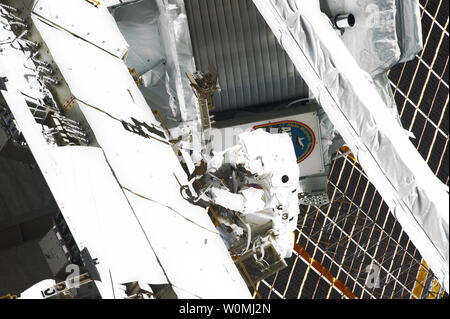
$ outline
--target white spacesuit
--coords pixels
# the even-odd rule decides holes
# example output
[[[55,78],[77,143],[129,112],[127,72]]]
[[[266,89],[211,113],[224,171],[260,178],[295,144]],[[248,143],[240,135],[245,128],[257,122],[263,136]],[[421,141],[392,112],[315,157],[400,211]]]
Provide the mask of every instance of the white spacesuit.
[[[299,170],[292,141],[288,134],[271,134],[259,129],[254,131],[244,133],[239,136],[237,145],[215,155],[208,163],[207,172],[212,173],[216,172],[225,165],[231,165],[235,171],[241,172],[240,177],[233,177],[233,185],[232,190],[219,181],[211,185],[205,193],[213,203],[230,210],[240,213],[241,219],[249,228],[257,227],[272,222],[269,239],[277,249],[281,258],[287,258],[291,256],[294,240],[293,232],[296,228],[299,209],[298,197],[299,183]]]

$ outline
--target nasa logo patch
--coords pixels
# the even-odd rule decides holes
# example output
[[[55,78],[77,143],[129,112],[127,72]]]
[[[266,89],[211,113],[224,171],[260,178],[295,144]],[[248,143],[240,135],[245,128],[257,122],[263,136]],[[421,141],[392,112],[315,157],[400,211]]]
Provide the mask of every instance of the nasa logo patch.
[[[313,151],[315,147],[316,143],[316,138],[314,133],[312,129],[304,123],[296,121],[288,121],[282,121],[269,123],[258,125],[253,127],[253,129],[264,129],[270,133],[287,133],[291,136],[294,146],[295,151],[297,158],[297,163],[299,163],[306,159]]]

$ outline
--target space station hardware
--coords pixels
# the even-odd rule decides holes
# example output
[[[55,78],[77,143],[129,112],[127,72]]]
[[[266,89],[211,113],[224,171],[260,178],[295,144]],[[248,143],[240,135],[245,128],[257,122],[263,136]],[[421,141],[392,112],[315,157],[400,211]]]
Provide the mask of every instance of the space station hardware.
[[[300,204],[321,206],[328,203],[327,187],[328,183],[328,174],[331,158],[328,153],[333,144],[334,128],[327,124],[328,119],[322,113],[319,105],[313,103],[289,108],[282,108],[266,112],[238,114],[232,119],[219,122],[215,124],[211,133],[213,150],[221,151],[235,144],[239,133],[257,129],[262,129],[270,133],[287,133],[290,137],[295,151],[295,155],[298,166],[300,186],[299,193]],[[336,151],[341,145],[332,149]]]
[[[373,77],[384,73],[399,62],[405,62],[414,58],[416,54],[422,50],[422,37],[419,1],[379,0],[353,1],[329,0],[320,0],[321,9],[333,23],[353,24],[352,28],[348,28],[340,35],[344,43],[363,70],[367,72]],[[343,9],[347,14],[342,14]]]
[[[55,227],[48,232],[40,242],[40,245],[49,267],[55,277],[65,273],[66,266],[70,264],[72,258],[77,258],[77,254],[76,257],[72,257],[69,250],[64,242],[62,237],[60,233],[56,231]],[[73,240],[72,238],[69,240]]]
[[[334,26],[339,30],[352,27],[355,25],[355,17],[352,13],[348,14],[336,15],[333,21]]]
[[[0,8],[1,22],[4,28],[11,31],[11,35],[3,44],[8,45],[17,50],[19,55],[23,55],[23,67],[30,72],[25,75],[29,86],[21,92],[36,122],[42,125],[42,133],[49,144],[62,146],[67,145],[89,145],[91,141],[86,129],[81,122],[70,118],[75,114],[69,114],[70,109],[77,103],[54,62],[47,62],[53,60],[45,43],[31,21],[26,16],[27,12],[8,5],[2,4]],[[84,122],[83,118],[75,115],[75,118]],[[64,100],[61,96],[70,96]]]
[[[5,131],[2,127],[2,129],[0,129],[0,152],[1,152],[3,148],[7,143],[9,139],[9,137],[6,132],[6,129]]]
[[[129,283],[125,285],[126,289],[125,292],[127,295],[129,300],[130,299],[155,299],[155,296],[151,288],[148,284],[140,282],[132,282],[134,283]]]
[[[15,120],[6,103],[5,104],[0,94],[0,156],[7,158],[13,159],[24,163],[31,164],[34,162],[31,155],[27,144],[22,133]]]
[[[271,134],[262,129],[258,129],[240,134],[236,145],[214,155],[204,168],[204,174],[194,177],[194,187],[199,197],[194,201],[200,204],[213,207],[218,228],[230,251],[233,256],[238,256],[252,279],[258,281],[287,266],[284,259],[291,257],[294,240],[293,232],[296,228],[299,211],[298,202],[299,182],[299,171],[291,138],[288,134]]]
[[[203,152],[209,157],[211,153],[211,139],[210,134],[211,126],[214,122],[214,116],[209,113],[215,109],[214,95],[218,88],[218,75],[217,71],[213,65],[211,65],[208,73],[196,72],[194,74],[186,73],[189,79],[192,88],[198,100],[199,115],[202,138]]]
[[[346,1],[346,12],[355,14],[355,27],[346,29],[342,36],[330,26],[330,18],[342,12],[342,0],[321,1],[322,8],[317,8],[316,1],[302,1],[301,7],[296,0],[279,1],[271,0],[253,0],[257,8],[274,33],[283,48],[335,127],[351,150],[369,178],[409,237],[447,291],[449,286],[448,187],[437,178],[414,146],[396,118],[392,116],[391,103],[383,98],[391,96],[381,94],[372,77],[380,73],[386,77],[385,70],[399,62],[406,56],[413,57],[420,47],[420,13],[419,1],[397,1],[393,0],[377,1]],[[405,41],[398,41],[398,31]],[[403,13],[403,18],[397,19]]]
[[[44,288],[40,291],[41,296],[42,294],[43,299],[99,299],[100,295],[96,285],[94,281],[90,277],[88,273],[82,274],[68,279],[68,280],[59,282]],[[22,295],[20,299],[23,299]]]
[[[368,72],[387,107],[401,127],[401,123],[396,104],[386,72],[398,63],[406,62],[415,58],[416,54],[422,50],[422,37],[419,1],[378,0],[354,1],[328,0],[320,1],[322,11],[327,15],[336,28],[340,30],[340,37],[362,70]],[[343,9],[347,14],[342,14]]]
[[[233,120],[213,122],[214,94],[218,89],[218,73],[212,66],[208,73],[196,72],[183,0],[139,1],[109,1],[111,12],[103,1],[22,0],[16,9],[14,0],[0,0],[0,153],[13,142],[31,150],[59,207],[54,225],[38,244],[55,279],[42,281],[23,293],[22,297],[53,298],[223,298],[251,298],[247,287],[285,267],[292,252],[300,204],[320,206],[328,203],[327,187],[329,168],[336,150],[346,141],[367,174],[439,279],[448,287],[448,204],[443,203],[445,191],[409,142],[401,128],[386,70],[398,63],[412,58],[421,48],[418,1],[389,0],[345,1],[345,11],[340,0],[316,1],[297,1],[253,0],[262,17],[273,31],[320,106],[311,104],[237,116]],[[176,229],[183,237],[167,234],[167,229]],[[152,103],[158,104],[161,115],[149,108]],[[182,272],[174,260],[185,259]],[[167,134],[160,126],[154,114],[159,115]],[[153,47],[146,53],[141,43]],[[182,161],[180,166],[172,147]]]
[[[17,144],[22,145],[26,144],[22,137],[13,116],[7,107],[1,104],[0,105],[0,152],[4,146],[10,141]]]
[[[102,281],[96,266],[97,261],[91,257],[87,248],[80,250],[62,214],[58,213],[54,220],[55,226],[40,240],[39,245],[42,251],[46,261],[55,279],[62,282],[42,291],[42,296],[46,299],[72,298],[76,296],[88,299],[101,298],[96,286],[95,281]],[[73,285],[76,280],[77,285]]]
[[[143,80],[141,76],[139,74],[135,68],[129,68],[129,71],[131,75],[132,75],[135,80],[136,84],[137,85],[139,86],[143,84]]]
[[[90,141],[85,131],[79,122],[70,119],[59,113],[50,113],[50,115],[48,118],[48,123],[49,125],[44,128],[44,133],[46,136],[48,141],[52,141],[58,145],[89,145]]]
[[[186,201],[179,193],[180,185],[188,184],[188,179],[172,149],[172,144],[154,114],[141,90],[147,87],[153,88],[145,73],[139,69],[143,83],[138,88],[126,62],[129,47],[108,8],[102,4],[96,7],[85,1],[25,0],[18,3],[13,0],[1,0],[0,33],[0,96],[14,116],[53,196],[60,212],[55,221],[55,225],[39,243],[54,278],[38,283],[23,293],[21,297],[50,298],[251,298],[250,293],[225,244],[203,208]],[[79,275],[68,277],[81,284],[76,289],[65,276],[71,267],[78,267]],[[200,92],[199,98],[203,100],[201,78],[206,75],[193,75]],[[182,238],[166,231],[170,228],[178,230],[186,236]],[[195,106],[197,101],[186,81]],[[180,272],[179,258],[185,260]]]
[[[32,286],[21,293],[18,297],[20,299],[99,299],[100,295],[95,282],[90,277],[88,273],[78,274],[74,273],[62,281],[58,281],[51,279],[44,280]]]
[[[96,0],[84,0],[87,2],[91,4],[95,7],[97,7],[101,4],[100,1]]]

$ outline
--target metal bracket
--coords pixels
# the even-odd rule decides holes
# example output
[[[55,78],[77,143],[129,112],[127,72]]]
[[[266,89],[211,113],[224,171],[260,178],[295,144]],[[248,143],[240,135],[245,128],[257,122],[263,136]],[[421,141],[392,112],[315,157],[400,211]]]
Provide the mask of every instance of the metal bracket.
[[[84,0],[87,2],[92,5],[96,7],[96,8],[102,4],[97,0]]]
[[[130,74],[135,76],[136,77],[135,80],[136,84],[139,86],[143,84],[142,79],[138,73],[137,72],[135,68],[129,68],[129,70]]]

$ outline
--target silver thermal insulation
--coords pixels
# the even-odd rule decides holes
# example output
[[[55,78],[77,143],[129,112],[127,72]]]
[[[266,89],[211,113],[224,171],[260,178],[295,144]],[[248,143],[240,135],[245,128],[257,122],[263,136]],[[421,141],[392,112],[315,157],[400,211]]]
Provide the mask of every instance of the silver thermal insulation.
[[[361,68],[372,76],[375,85],[393,117],[402,126],[390,84],[386,73],[390,68],[399,63],[411,60],[422,50],[422,35],[419,0],[366,0],[362,1],[346,0],[320,0],[321,9],[328,15],[332,22],[337,15],[346,14],[353,14],[355,18],[355,25],[351,28],[342,29],[339,32],[344,43]]]
[[[135,68],[142,80],[141,91],[151,106],[159,110],[168,121],[168,125],[172,127],[172,121],[192,121],[197,119],[197,102],[185,73],[191,73],[195,71],[194,61],[188,26],[183,0],[171,1],[169,5],[168,0],[141,0],[110,8],[121,32],[129,45],[129,49],[126,62],[130,68]]]
[[[165,76],[165,71],[166,55],[161,38],[159,29],[159,10],[154,0],[148,1],[141,1],[131,4],[114,8],[111,12],[117,23],[121,32],[129,45],[128,54],[126,59],[127,65],[132,66],[144,79],[146,86],[153,86],[158,84]]]
[[[119,29],[129,45],[128,53],[126,57],[126,63],[129,68],[134,68],[141,77],[143,83],[140,89],[147,101],[151,102],[152,107],[159,110],[164,117],[169,118],[177,113],[177,107],[171,104],[171,98],[167,92],[176,88],[169,89],[171,80],[166,70],[166,54],[160,28],[160,12],[155,0],[140,0],[125,5],[123,4],[110,9],[111,13],[116,21]]]
[[[398,13],[397,24],[397,34],[401,51],[400,62],[405,62],[414,58],[418,52],[419,52],[423,49],[422,28],[419,0],[406,1],[402,0],[397,0]]]
[[[204,71],[208,70],[210,64],[215,65],[219,73],[219,83],[221,90],[216,96],[216,112],[229,111],[257,105],[279,104],[301,98],[308,97],[308,88],[296,70],[290,59],[278,43],[274,35],[251,0],[186,0],[185,2],[196,65],[197,69]]]
[[[340,14],[353,14],[355,18],[355,23],[354,27],[342,30],[342,39],[362,69],[368,72],[373,77],[384,73],[397,63],[411,60],[422,48],[422,38],[419,5],[418,0],[366,0],[362,1],[348,0],[320,0],[321,8],[331,19]]]

